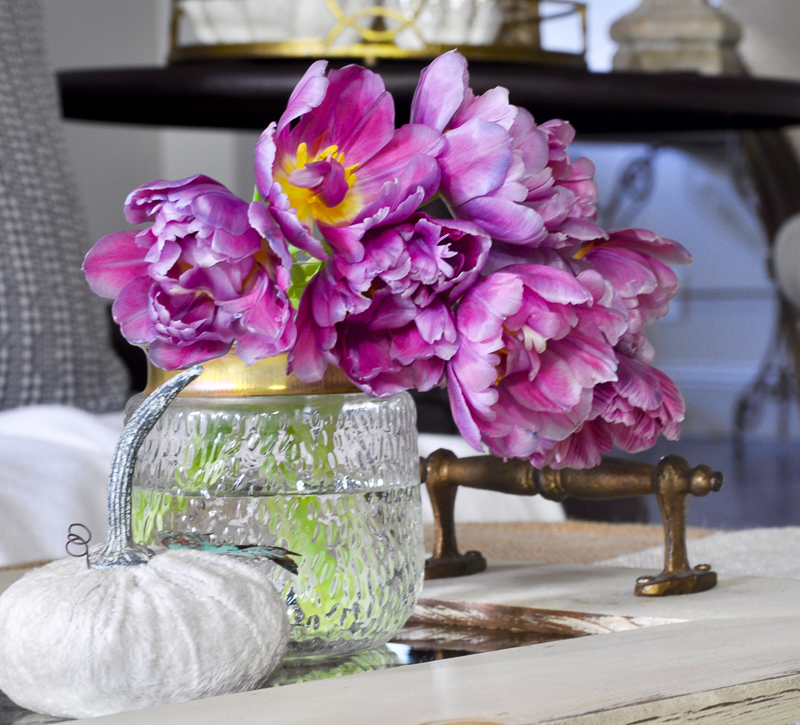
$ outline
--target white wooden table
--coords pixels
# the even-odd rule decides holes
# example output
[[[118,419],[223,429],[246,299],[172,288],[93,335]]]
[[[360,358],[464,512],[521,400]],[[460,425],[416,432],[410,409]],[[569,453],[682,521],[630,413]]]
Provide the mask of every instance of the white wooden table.
[[[450,601],[479,611],[486,602],[530,613],[531,618],[584,632],[588,636],[338,678],[305,683],[93,719],[97,725],[155,722],[177,725],[214,723],[304,725],[441,725],[614,724],[707,723],[784,725],[800,718],[800,581],[750,578],[723,578],[716,589],[697,595],[659,599],[638,599],[631,594],[637,571],[575,564],[492,564],[487,572],[473,577],[427,583],[423,596],[446,613]],[[6,587],[22,572],[0,572],[0,588]]]

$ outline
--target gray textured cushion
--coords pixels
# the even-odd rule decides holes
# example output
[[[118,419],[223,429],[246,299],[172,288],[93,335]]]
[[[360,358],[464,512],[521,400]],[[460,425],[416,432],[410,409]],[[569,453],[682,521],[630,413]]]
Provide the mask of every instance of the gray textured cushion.
[[[90,293],[80,268],[88,237],[77,192],[77,186],[66,161],[54,79],[46,64],[41,13],[38,0],[0,0],[0,255],[0,409],[42,403],[74,405],[98,413],[122,408],[127,386],[127,376],[110,345],[104,302]]]

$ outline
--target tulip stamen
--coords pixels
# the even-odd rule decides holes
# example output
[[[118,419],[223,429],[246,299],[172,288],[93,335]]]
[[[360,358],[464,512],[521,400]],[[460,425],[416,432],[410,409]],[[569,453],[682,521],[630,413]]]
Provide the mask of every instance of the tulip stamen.
[[[583,257],[591,251],[598,246],[599,242],[595,241],[591,241],[585,245],[577,252],[575,254],[573,258],[580,261]]]
[[[340,151],[338,145],[332,144],[311,154],[306,143],[302,141],[297,147],[294,161],[289,156],[281,165],[281,172],[275,176],[301,221],[311,229],[316,221],[328,226],[338,226],[351,222],[363,204],[360,195],[350,191],[357,181],[356,171],[361,164],[345,165],[344,152]],[[298,173],[308,168],[312,178],[298,179]]]

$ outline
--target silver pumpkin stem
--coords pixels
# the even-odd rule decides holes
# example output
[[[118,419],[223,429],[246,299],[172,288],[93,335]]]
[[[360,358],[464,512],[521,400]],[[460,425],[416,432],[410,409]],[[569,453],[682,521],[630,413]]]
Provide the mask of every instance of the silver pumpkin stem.
[[[103,568],[144,564],[154,555],[153,551],[132,541],[132,481],[136,456],[146,436],[178,393],[203,372],[202,366],[197,365],[174,376],[155,390],[133,414],[124,429],[115,449],[108,486],[108,505],[109,531],[106,543],[89,555],[89,564],[94,567]]]

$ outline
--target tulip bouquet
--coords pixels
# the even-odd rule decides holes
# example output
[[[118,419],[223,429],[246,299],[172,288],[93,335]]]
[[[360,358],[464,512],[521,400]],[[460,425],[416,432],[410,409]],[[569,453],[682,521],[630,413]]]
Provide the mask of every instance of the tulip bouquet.
[[[105,235],[87,255],[83,268],[94,292],[114,300],[113,314],[127,340],[148,347],[152,363],[173,370],[234,352],[247,363],[288,352],[288,370],[309,383],[321,379],[328,365],[337,365],[363,391],[377,397],[446,385],[457,427],[472,445],[504,457],[524,457],[539,467],[592,467],[614,445],[631,452],[651,447],[659,434],[676,440],[685,407],[671,379],[650,365],[654,352],[643,334],[646,326],[666,313],[678,280],[667,264],[691,261],[682,245],[642,229],[604,230],[595,222],[597,193],[591,161],[566,153],[575,131],[560,119],[537,125],[530,113],[509,103],[507,90],[497,87],[478,97],[470,90],[466,59],[454,50],[434,60],[423,72],[413,100],[410,123],[395,129],[393,100],[377,74],[355,65],[327,72],[324,60],[313,63],[292,93],[283,116],[264,131],[255,149],[255,198],[247,203],[207,176],[147,183],[129,194],[124,210],[130,224],[150,223],[149,227]],[[445,202],[453,218],[437,218],[426,212],[426,204],[437,197]]]

